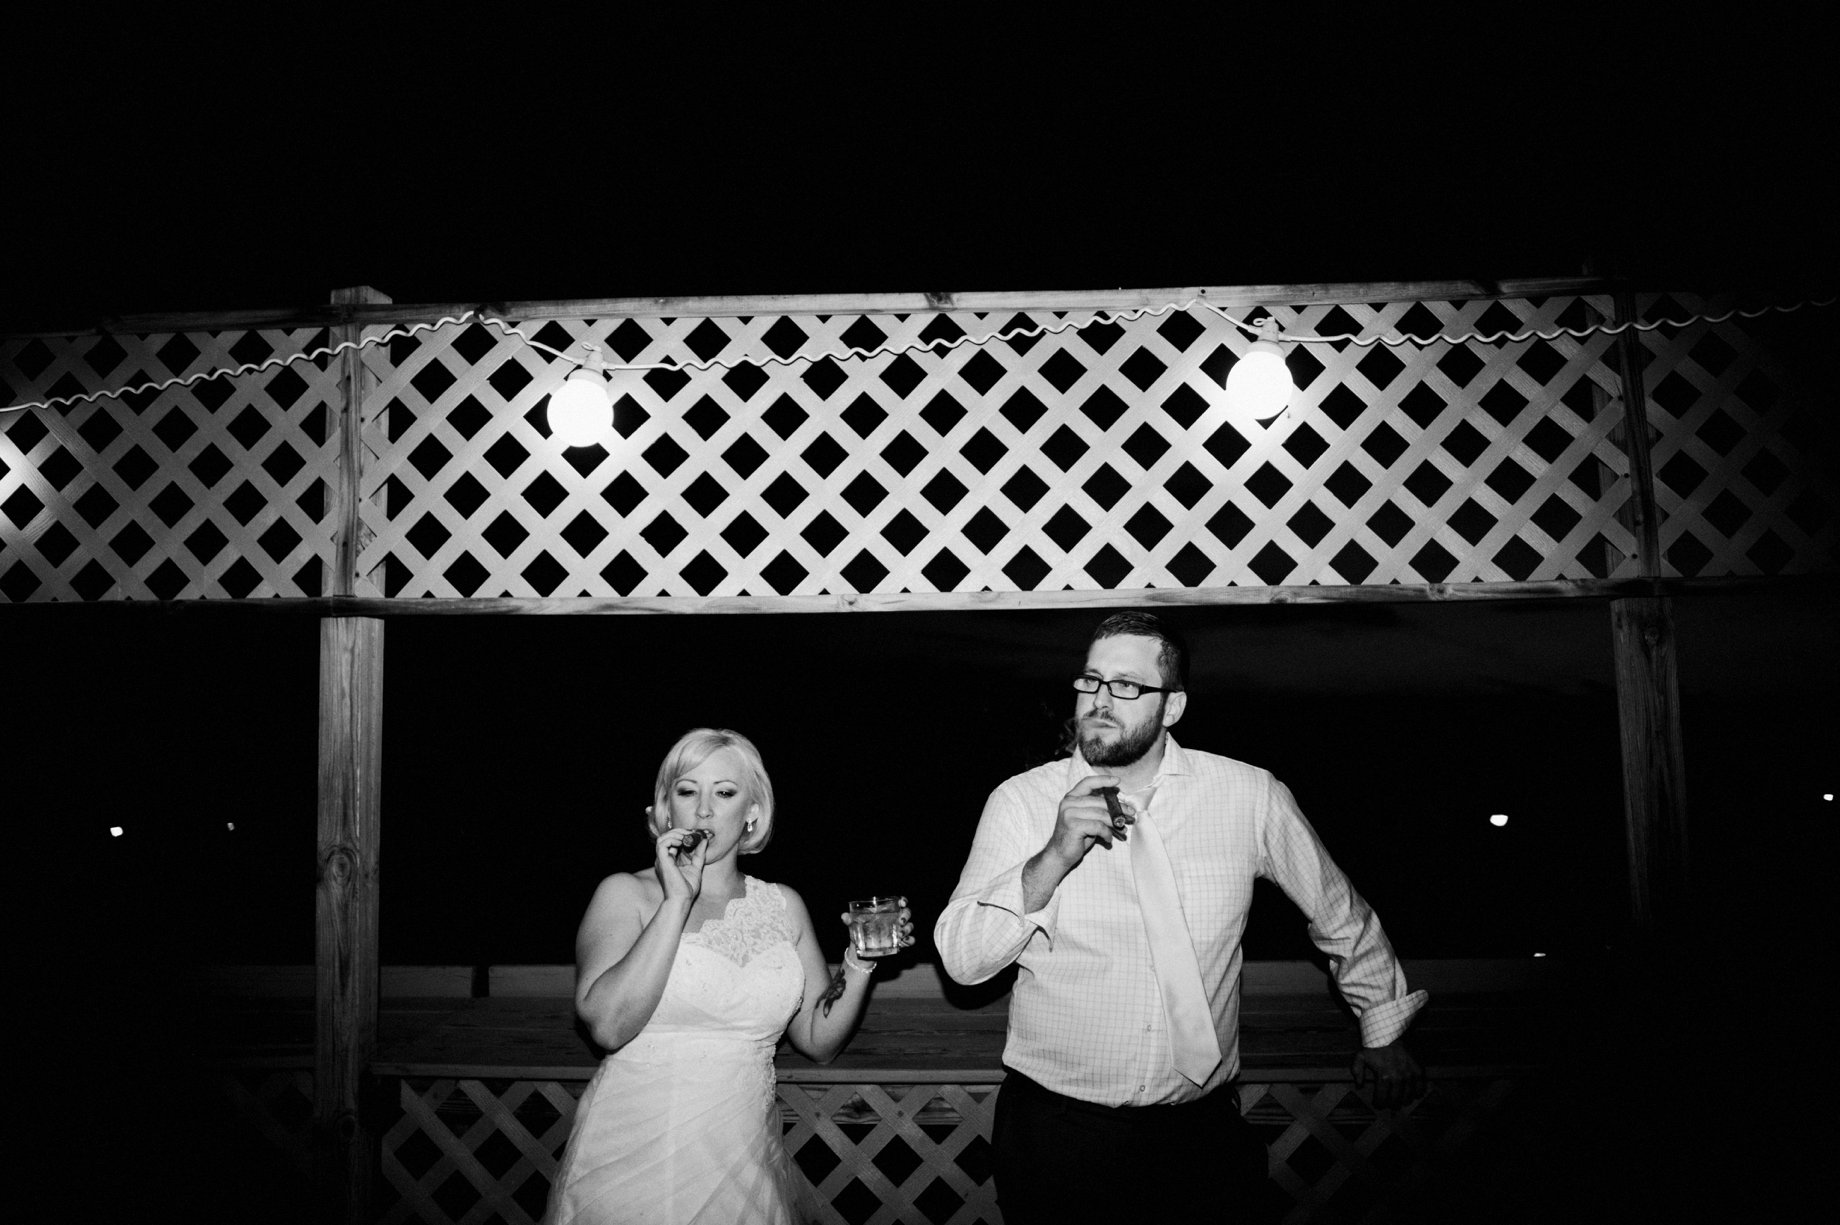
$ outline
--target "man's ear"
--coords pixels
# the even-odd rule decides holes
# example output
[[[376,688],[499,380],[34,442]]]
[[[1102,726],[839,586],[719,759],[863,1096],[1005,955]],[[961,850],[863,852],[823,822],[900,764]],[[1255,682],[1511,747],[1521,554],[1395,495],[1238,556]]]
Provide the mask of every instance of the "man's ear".
[[[1168,695],[1164,707],[1162,718],[1162,726],[1166,728],[1171,727],[1177,723],[1185,711],[1187,695],[1185,691],[1179,691]]]

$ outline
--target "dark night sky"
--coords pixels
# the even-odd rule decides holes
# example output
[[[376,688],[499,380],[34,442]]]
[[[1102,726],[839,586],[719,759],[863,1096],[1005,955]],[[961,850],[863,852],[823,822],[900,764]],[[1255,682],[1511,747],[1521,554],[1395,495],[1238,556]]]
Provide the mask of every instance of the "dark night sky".
[[[1647,284],[1797,289],[1834,284],[1833,96],[1820,38],[1780,23],[1641,30],[1595,11],[1586,22],[1456,29],[1398,15],[1080,24],[1061,11],[1034,29],[932,16],[684,29],[607,10],[590,19],[434,8],[310,29],[321,9],[215,19],[163,8],[97,25],[41,19],[15,47],[0,172],[0,328],[80,327],[133,312],[312,306],[343,285],[369,284],[406,303],[754,293],[1075,289],[1574,275],[1589,261]],[[982,689],[937,683],[937,650],[973,647],[996,623],[906,622],[918,655],[878,675],[887,626],[613,620],[391,623],[389,668],[391,697],[388,794],[424,800],[392,809],[385,921],[386,961],[560,961],[592,876],[632,852],[580,816],[638,802],[664,745],[693,721],[757,729],[797,811],[855,811],[881,867],[832,883],[835,826],[793,822],[762,865],[832,902],[853,889],[948,889],[983,792],[1051,739],[1062,664],[1033,661]],[[1520,953],[1589,941],[1615,911],[1620,833],[1604,610],[1594,605],[1556,611],[1533,633],[1497,609],[1368,624],[1372,612],[1220,611],[1199,629],[1256,636],[1261,664],[1224,668],[1190,733],[1290,778],[1415,956]],[[189,832],[158,850],[124,849],[106,871],[77,868],[65,906],[106,927],[180,881],[168,919],[193,922],[224,958],[309,960],[311,914],[272,886],[310,863],[313,643],[310,622],[175,620],[150,633],[101,613],[58,621],[20,614],[44,644],[15,676],[35,715],[16,759],[41,762],[38,802],[67,818],[39,831],[79,860],[108,815],[149,812]],[[1785,704],[1778,689],[1731,696],[1746,656],[1701,679],[1691,717],[1736,760],[1794,763],[1833,658],[1824,653]],[[1406,695],[1395,670],[1324,696],[1400,647],[1431,649],[1441,686]],[[1506,779],[1528,819],[1492,841],[1476,810]],[[1086,617],[1007,623],[1076,655]],[[1739,804],[1739,772],[1702,772],[1714,809]],[[868,725],[878,742],[841,758],[832,746]],[[1475,646],[1516,638],[1535,647],[1504,661]],[[242,812],[243,850],[207,839]],[[1710,616],[1697,642],[1730,644],[1727,621]],[[830,668],[810,662],[838,649],[870,663]],[[633,730],[610,747],[596,740],[614,715]],[[1264,949],[1293,956],[1291,929]]]
[[[1268,6],[1255,18],[1106,20],[897,17],[817,24],[772,17],[683,27],[661,19],[469,19],[430,10],[315,26],[306,14],[200,18],[164,7],[110,20],[35,18],[8,66],[14,117],[0,146],[7,255],[0,326],[63,327],[134,312],[317,305],[339,286],[369,283],[401,302],[478,302],[642,295],[1105,288],[1575,275],[1586,262],[1651,283],[1779,287],[1833,279],[1833,91],[1816,36],[1779,20],[1653,29],[1597,11],[1574,24],[1553,8],[1487,30],[1422,16],[1282,17]]]

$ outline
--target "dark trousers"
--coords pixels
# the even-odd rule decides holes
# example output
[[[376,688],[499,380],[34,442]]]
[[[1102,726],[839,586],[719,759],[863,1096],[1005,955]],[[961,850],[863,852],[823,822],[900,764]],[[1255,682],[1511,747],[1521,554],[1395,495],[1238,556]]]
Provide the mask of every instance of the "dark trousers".
[[[1266,1221],[1271,1206],[1265,1145],[1238,1111],[1237,1095],[1228,1087],[1190,1104],[1107,1108],[1056,1093],[1009,1069],[994,1108],[993,1141],[997,1197],[1006,1225],[1063,1225],[1083,1221],[1193,1221],[1226,1222]]]

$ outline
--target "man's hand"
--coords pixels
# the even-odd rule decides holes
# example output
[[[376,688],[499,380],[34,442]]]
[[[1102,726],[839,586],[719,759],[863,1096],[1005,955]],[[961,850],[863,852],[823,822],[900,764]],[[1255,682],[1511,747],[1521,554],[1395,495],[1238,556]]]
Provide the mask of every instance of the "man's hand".
[[[1122,802],[1121,815],[1115,820],[1105,794],[1108,790],[1115,799],[1118,779],[1111,774],[1096,774],[1081,780],[1063,798],[1059,806],[1055,828],[1044,850],[1061,858],[1070,868],[1078,863],[1095,842],[1102,842],[1109,850],[1115,838],[1124,840],[1127,826],[1135,820],[1135,813],[1128,802]]]
[[[1357,1087],[1371,1090],[1372,1104],[1377,1108],[1390,1109],[1402,1106],[1422,1095],[1426,1089],[1423,1068],[1399,1039],[1385,1046],[1361,1048],[1356,1054],[1352,1070]]]
[[[1116,824],[1102,789],[1115,788],[1119,780],[1111,774],[1095,774],[1080,781],[1061,799],[1055,826],[1046,845],[1025,863],[1022,878],[1025,913],[1031,913],[1044,907],[1062,879],[1078,865],[1095,842],[1102,842],[1109,850],[1115,839],[1124,840],[1128,825],[1135,821],[1135,812],[1126,801],[1122,807],[1122,814]]]

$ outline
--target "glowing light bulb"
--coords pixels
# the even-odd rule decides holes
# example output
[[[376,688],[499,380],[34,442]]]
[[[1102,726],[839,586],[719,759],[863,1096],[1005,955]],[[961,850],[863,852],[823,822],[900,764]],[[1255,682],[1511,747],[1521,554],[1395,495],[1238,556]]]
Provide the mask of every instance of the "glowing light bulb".
[[[1229,418],[1236,423],[1247,424],[1267,421],[1281,414],[1288,406],[1294,387],[1278,338],[1276,321],[1268,317],[1262,322],[1259,336],[1229,370],[1225,384],[1225,405]]]
[[[548,415],[551,435],[569,447],[593,445],[602,441],[612,432],[613,407],[605,379],[598,368],[584,367],[571,373],[561,387],[551,394]]]

